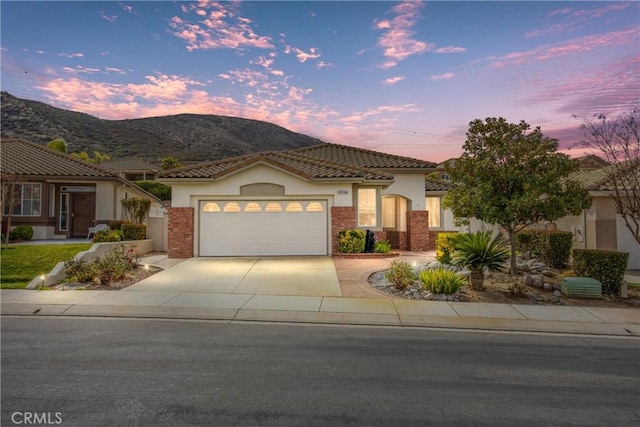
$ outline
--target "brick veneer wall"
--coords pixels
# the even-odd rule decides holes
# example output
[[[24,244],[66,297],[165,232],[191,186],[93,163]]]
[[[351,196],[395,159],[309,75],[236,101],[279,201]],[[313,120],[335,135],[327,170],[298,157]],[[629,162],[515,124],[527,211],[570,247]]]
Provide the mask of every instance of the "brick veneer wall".
[[[332,254],[338,254],[338,232],[342,230],[356,228],[356,224],[355,207],[347,207],[331,206],[331,236]]]
[[[168,210],[168,249],[167,254],[169,258],[186,258],[193,257],[194,227],[194,208],[190,207],[170,207]]]
[[[436,240],[436,235],[442,231],[434,231],[430,230],[429,233],[429,250],[435,250]]]
[[[425,251],[429,250],[430,244],[430,239],[428,227],[428,211],[406,211],[407,219],[407,250],[412,251]]]

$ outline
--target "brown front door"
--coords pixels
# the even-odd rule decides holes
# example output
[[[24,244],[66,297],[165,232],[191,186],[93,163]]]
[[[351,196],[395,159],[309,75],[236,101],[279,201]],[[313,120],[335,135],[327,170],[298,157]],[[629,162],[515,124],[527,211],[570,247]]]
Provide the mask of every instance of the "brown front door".
[[[87,236],[89,227],[93,226],[93,221],[95,217],[95,193],[75,193],[72,195],[71,214],[71,237],[83,237]]]

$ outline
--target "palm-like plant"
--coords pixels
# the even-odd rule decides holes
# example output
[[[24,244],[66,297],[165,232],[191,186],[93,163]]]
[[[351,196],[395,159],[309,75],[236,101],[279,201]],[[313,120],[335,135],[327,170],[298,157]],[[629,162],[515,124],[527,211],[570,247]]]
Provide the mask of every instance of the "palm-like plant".
[[[481,232],[461,234],[456,237],[453,242],[454,253],[453,254],[453,260],[454,264],[464,266],[471,270],[470,279],[471,285],[474,290],[484,290],[483,283],[484,282],[483,269],[487,268],[490,271],[501,271],[510,257],[508,244],[505,238],[499,234],[493,237],[491,231]]]

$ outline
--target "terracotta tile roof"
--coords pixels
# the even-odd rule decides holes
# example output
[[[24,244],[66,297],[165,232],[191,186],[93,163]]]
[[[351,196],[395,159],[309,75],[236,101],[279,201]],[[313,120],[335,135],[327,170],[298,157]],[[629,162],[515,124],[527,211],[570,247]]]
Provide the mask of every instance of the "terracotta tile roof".
[[[289,151],[297,154],[350,164],[362,167],[376,169],[432,169],[436,167],[436,163],[401,156],[388,154],[359,148],[336,144],[328,143],[323,143],[317,145],[296,149]]]
[[[60,153],[41,145],[16,139],[1,140],[0,151],[1,156],[0,169],[3,173],[27,176],[43,176],[114,178],[114,174],[99,167],[74,158],[66,154]]]
[[[583,169],[571,174],[569,178],[580,182],[587,190],[594,191],[610,191],[614,190],[613,181],[611,175],[612,173],[616,172],[615,166],[609,166],[599,169]],[[632,182],[636,183],[640,182],[640,159],[637,158],[629,162],[629,166],[625,171],[625,176],[628,172],[629,175],[624,177],[622,181],[623,183],[628,185]],[[632,188],[626,188],[629,190]]]
[[[338,179],[349,179],[381,181],[393,181],[393,176],[387,173],[329,160],[316,158],[300,154],[295,150],[291,151],[274,151],[252,154],[195,165],[160,172],[157,178],[186,178],[215,179],[256,163],[263,162],[283,169],[309,180]]]
[[[451,182],[442,180],[432,179],[427,178],[425,181],[425,191],[447,191],[451,188],[452,184]]]

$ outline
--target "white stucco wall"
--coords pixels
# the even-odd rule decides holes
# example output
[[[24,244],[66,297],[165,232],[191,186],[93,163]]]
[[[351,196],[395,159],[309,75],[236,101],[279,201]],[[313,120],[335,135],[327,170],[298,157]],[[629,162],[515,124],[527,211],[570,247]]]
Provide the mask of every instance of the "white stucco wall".
[[[395,182],[388,187],[382,190],[382,195],[400,195],[410,200],[411,204],[407,206],[407,209],[412,210],[426,210],[425,193],[424,189],[425,183],[425,177],[424,173],[415,173],[411,174],[394,172]]]
[[[105,182],[96,182],[96,205],[95,220],[103,220],[120,219],[114,216],[114,203],[116,191],[115,184],[111,181]]]

